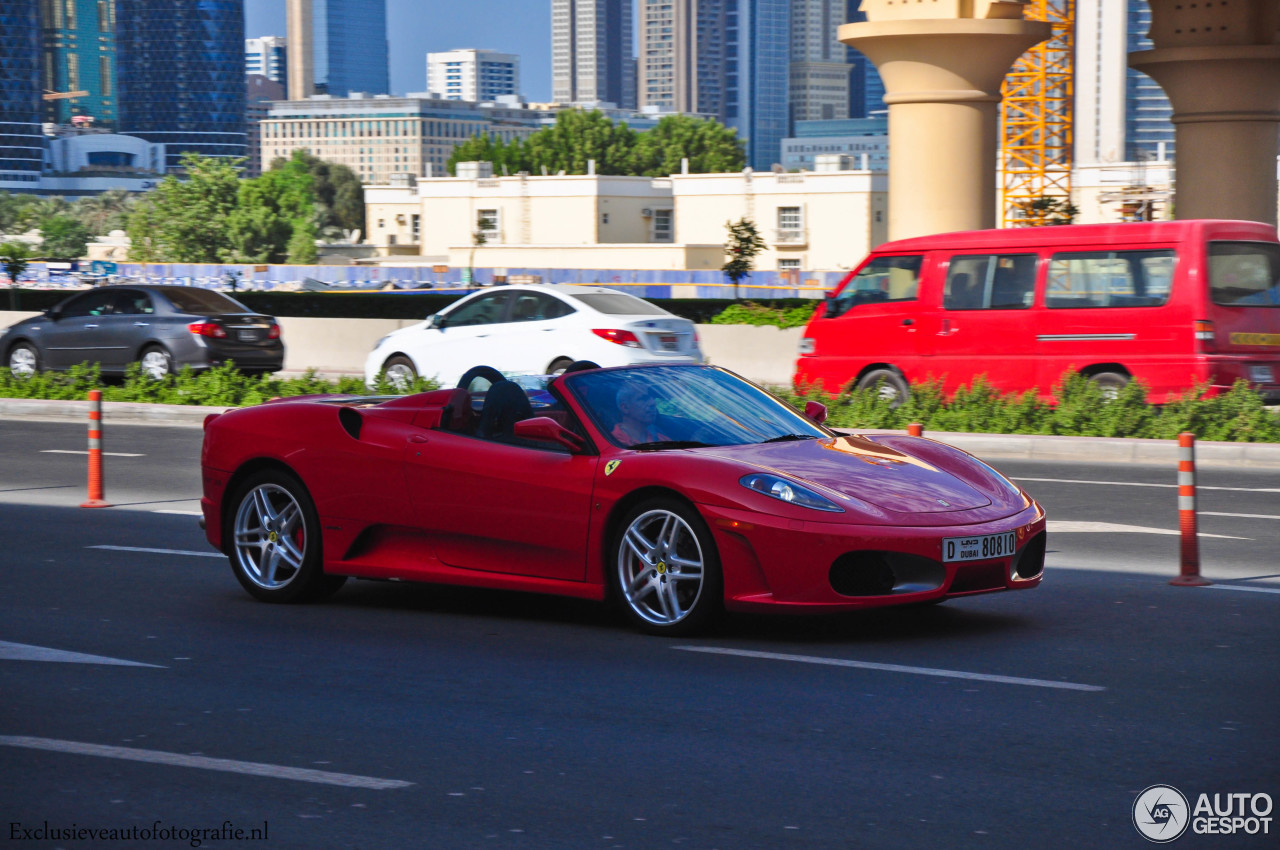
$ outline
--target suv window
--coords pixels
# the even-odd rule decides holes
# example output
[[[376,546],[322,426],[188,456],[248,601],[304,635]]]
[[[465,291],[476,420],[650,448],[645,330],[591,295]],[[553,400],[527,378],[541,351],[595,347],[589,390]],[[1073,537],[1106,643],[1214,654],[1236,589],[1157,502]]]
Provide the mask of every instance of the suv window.
[[[950,310],[1009,309],[1026,309],[1031,307],[1034,296],[1038,256],[1034,254],[1010,255],[962,255],[953,257],[949,262],[944,297],[944,308]]]
[[[1210,242],[1209,253],[1209,274],[1212,300],[1216,304],[1228,306],[1280,306],[1280,245],[1270,243],[1232,242]]]
[[[61,310],[61,317],[103,316],[110,313],[117,293],[111,290],[98,290],[76,298],[67,303]]]
[[[923,259],[923,255],[880,256],[873,259],[852,278],[835,297],[827,302],[826,318],[834,318],[842,315],[852,308],[862,304],[917,300],[920,274]]]
[[[1046,291],[1045,303],[1048,308],[1059,309],[1111,307],[1141,307],[1160,306],[1166,303],[1170,293],[1176,258],[1172,249],[1145,251],[1123,251],[1067,252],[1054,254],[1050,262]]]

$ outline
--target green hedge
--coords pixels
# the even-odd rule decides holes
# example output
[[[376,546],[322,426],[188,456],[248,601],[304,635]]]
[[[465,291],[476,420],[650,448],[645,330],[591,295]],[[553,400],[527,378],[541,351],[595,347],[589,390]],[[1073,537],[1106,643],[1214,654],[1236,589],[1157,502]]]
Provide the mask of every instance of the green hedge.
[[[253,291],[228,293],[254,311],[279,317],[370,318],[420,320],[463,297],[464,292],[423,292],[351,293]],[[736,303],[722,299],[691,299],[648,299],[653,303],[677,315],[699,323],[777,324],[783,327],[796,327],[795,318],[804,315],[798,325],[804,325],[817,302],[812,299],[780,299],[761,302]],[[39,311],[49,309],[72,294],[65,290],[17,290],[20,310]],[[9,293],[0,294],[0,309],[10,309]]]
[[[1266,409],[1259,394],[1240,380],[1225,394],[1206,399],[1207,384],[1198,386],[1177,399],[1158,406],[1147,403],[1147,388],[1139,381],[1132,381],[1109,400],[1097,384],[1076,372],[1066,372],[1054,390],[1057,403],[1040,401],[1035,390],[1019,393],[998,393],[981,376],[970,386],[961,387],[948,402],[939,382],[912,384],[911,396],[895,409],[874,388],[851,390],[833,398],[811,388],[774,390],[780,396],[802,410],[804,403],[816,398],[827,404],[829,427],[903,429],[910,423],[920,422],[927,431],[1172,439],[1185,430],[1195,433],[1199,439],[1240,442],[1280,442],[1280,414]]]

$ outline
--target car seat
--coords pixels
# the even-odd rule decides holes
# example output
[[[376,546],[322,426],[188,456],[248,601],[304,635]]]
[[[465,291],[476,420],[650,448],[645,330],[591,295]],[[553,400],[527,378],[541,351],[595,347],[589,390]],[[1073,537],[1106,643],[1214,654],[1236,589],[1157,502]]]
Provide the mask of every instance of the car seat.
[[[533,417],[532,407],[524,391],[518,384],[506,379],[501,379],[491,385],[486,394],[480,416],[478,434],[483,438],[509,442],[513,439],[515,422]]]
[[[465,388],[459,387],[451,391],[447,401],[441,412],[440,429],[470,434],[474,432],[477,418],[474,413],[470,394]]]

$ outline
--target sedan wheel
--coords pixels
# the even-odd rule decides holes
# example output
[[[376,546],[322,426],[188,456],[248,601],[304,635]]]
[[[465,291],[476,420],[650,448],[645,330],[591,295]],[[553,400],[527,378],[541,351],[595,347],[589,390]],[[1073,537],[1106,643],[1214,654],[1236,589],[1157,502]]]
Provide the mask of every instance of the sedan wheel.
[[[313,503],[300,481],[284,471],[268,470],[251,477],[239,488],[230,530],[230,558],[236,577],[250,594],[263,601],[288,602],[324,596],[336,591],[346,579],[340,576],[327,576],[323,573],[318,519]]]
[[[396,356],[387,360],[384,366],[384,373],[386,381],[399,392],[406,392],[417,378],[418,374],[411,360],[403,356]]]
[[[19,378],[29,378],[35,375],[38,370],[38,355],[34,348],[26,344],[19,344],[12,349],[9,356],[9,367],[13,376]]]
[[[624,518],[615,547],[615,564],[610,576],[612,585],[629,618],[641,628],[654,634],[675,635],[690,633],[705,625],[722,607],[722,584],[718,558],[712,538],[701,518],[691,508],[673,499],[656,499],[641,504]]]
[[[161,380],[172,373],[172,358],[166,350],[152,347],[143,353],[140,363],[142,373],[153,380]]]

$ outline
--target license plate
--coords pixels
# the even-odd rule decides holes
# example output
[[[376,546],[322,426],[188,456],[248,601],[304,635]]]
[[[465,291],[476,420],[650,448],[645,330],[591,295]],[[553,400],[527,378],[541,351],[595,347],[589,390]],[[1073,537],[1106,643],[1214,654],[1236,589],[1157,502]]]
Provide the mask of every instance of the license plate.
[[[678,347],[678,337],[675,335],[661,335],[659,338],[661,348],[665,351],[675,351]]]
[[[1016,550],[1016,532],[1004,533],[967,537],[946,538],[942,541],[943,561],[948,562],[982,560],[1012,556]]]
[[[1251,382],[1265,384],[1274,383],[1275,380],[1273,368],[1268,365],[1257,365],[1249,367],[1249,377]]]
[[[254,341],[259,338],[258,331],[252,330],[241,330],[237,332],[237,338],[241,341]]]

